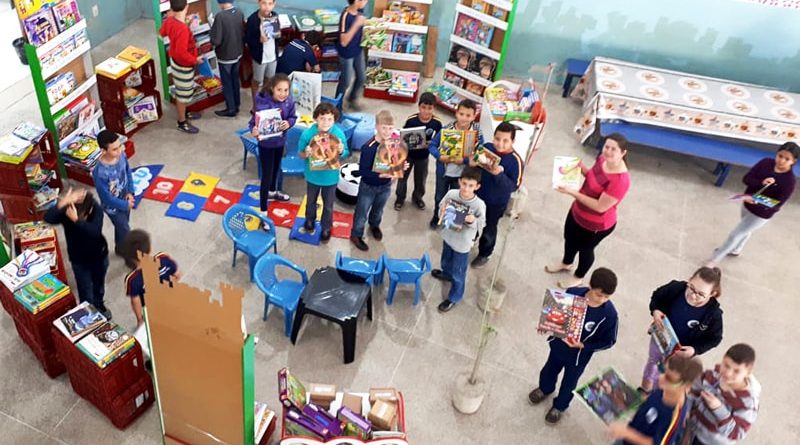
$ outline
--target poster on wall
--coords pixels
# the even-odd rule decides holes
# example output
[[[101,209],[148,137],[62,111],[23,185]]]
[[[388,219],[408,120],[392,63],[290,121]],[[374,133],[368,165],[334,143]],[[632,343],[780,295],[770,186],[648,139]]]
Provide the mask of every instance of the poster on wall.
[[[307,115],[311,115],[316,105],[320,103],[321,99],[322,78],[320,73],[293,72],[291,76],[291,95],[294,100],[298,116]]]

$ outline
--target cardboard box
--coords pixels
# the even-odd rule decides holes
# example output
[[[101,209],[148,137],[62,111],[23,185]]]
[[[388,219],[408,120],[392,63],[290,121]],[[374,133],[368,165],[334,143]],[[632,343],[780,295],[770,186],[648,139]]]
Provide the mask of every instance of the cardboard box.
[[[383,430],[392,430],[394,427],[395,419],[397,410],[396,403],[380,399],[378,399],[373,403],[367,419],[372,423],[374,429]]]
[[[369,393],[369,400],[370,404],[374,404],[376,400],[384,400],[396,403],[398,399],[397,397],[397,393],[395,388],[370,388]]]
[[[363,408],[363,397],[359,395],[350,393],[344,393],[342,401],[342,406],[346,407],[355,413],[361,415]]]
[[[310,402],[325,409],[330,409],[330,405],[336,397],[336,392],[337,390],[335,385],[314,383],[306,385],[306,389],[309,395]]]

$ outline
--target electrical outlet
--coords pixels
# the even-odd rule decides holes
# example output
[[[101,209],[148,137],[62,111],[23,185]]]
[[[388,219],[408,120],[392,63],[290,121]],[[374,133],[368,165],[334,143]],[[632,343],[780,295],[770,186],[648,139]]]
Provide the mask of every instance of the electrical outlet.
[[[92,6],[92,11],[93,17],[97,17],[99,14],[98,4],[97,6],[96,4]]]

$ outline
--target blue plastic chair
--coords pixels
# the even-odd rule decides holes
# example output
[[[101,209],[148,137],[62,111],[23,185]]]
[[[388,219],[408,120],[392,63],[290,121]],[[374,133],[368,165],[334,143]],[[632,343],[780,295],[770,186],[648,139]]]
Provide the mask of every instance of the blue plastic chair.
[[[300,296],[308,282],[307,274],[304,269],[285,258],[278,255],[267,253],[258,260],[255,266],[255,283],[265,296],[264,309],[262,320],[267,321],[269,304],[280,307],[284,311],[285,336],[291,336],[294,313],[297,308]],[[276,270],[281,266],[293,270],[300,275],[301,281],[287,279],[277,279]]]
[[[426,253],[419,259],[390,259],[385,253],[382,257],[383,264],[389,276],[389,290],[387,296],[387,304],[392,305],[395,289],[398,284],[415,284],[415,290],[414,305],[418,304],[420,297],[422,277],[431,270],[431,262],[428,254]]]
[[[382,284],[384,272],[383,257],[380,257],[376,260],[370,260],[351,257],[346,257],[342,255],[341,251],[337,251],[336,255],[335,266],[339,270],[345,271],[366,279],[367,284],[371,286]]]
[[[261,213],[244,204],[235,204],[226,211],[223,217],[223,228],[226,234],[233,242],[233,258],[232,267],[235,267],[237,252],[241,251],[247,254],[250,268],[250,279],[253,280],[253,272],[257,260],[271,248],[277,254],[277,243],[275,235],[275,227],[273,222]],[[263,230],[262,224],[268,227],[268,231]],[[255,227],[251,231],[250,227]]]
[[[357,112],[359,113],[349,113],[345,115],[347,119],[351,120],[357,123],[350,141],[351,150],[360,150],[362,146],[374,136],[375,132],[375,122],[374,115],[367,113]]]
[[[258,160],[258,142],[252,135],[249,128],[244,128],[236,130],[237,137],[238,135],[243,145],[243,170],[246,170],[247,158],[248,153],[252,154],[257,159],[258,176],[260,179],[262,174],[261,169],[261,164]]]
[[[339,111],[340,115],[342,113],[343,101],[344,93],[340,93],[336,98],[333,98],[325,96],[321,96],[321,102],[333,104]]]

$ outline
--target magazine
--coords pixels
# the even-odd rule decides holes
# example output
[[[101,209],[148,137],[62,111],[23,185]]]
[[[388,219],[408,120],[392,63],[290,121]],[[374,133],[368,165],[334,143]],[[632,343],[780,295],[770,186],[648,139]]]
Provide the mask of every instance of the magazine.
[[[122,328],[115,323],[110,321],[103,324],[75,344],[80,350],[102,368],[106,366],[133,346],[135,339]]]
[[[15,292],[30,283],[42,276],[50,272],[50,267],[46,260],[33,251],[26,249],[22,253],[0,269],[0,280],[11,292]]]
[[[408,150],[427,150],[428,146],[426,127],[422,126],[418,126],[420,127],[404,128],[399,130],[400,135],[405,143]]]
[[[477,141],[477,132],[474,130],[468,130],[466,131],[454,129],[443,129],[441,132],[441,140],[439,150],[441,155],[451,158],[460,158],[472,156],[473,149]]]
[[[282,132],[280,129],[281,123],[283,122],[280,109],[276,108],[272,108],[255,112],[255,128],[258,132],[258,141],[281,136]]]
[[[655,323],[650,324],[648,331],[662,355],[662,360],[667,358],[681,347],[678,339],[669,319],[665,316],[662,320],[663,328],[659,328]]]
[[[457,231],[463,229],[466,217],[469,213],[469,206],[459,201],[452,199],[450,199],[441,211],[439,222],[439,224],[448,229],[455,230]]]
[[[584,297],[573,295],[557,289],[546,289],[544,297],[538,327],[538,329],[551,333],[554,337],[563,338],[570,337],[576,340],[580,339],[581,332],[587,309],[587,299]]]
[[[14,293],[14,297],[18,301],[31,313],[36,314],[45,309],[63,297],[69,294],[70,289],[57,278],[49,273],[26,285]]]
[[[607,368],[600,375],[596,376],[577,388],[574,392],[583,403],[599,418],[605,423],[609,424],[620,419],[636,410],[643,400],[639,392],[625,382],[622,376],[612,368]]]
[[[21,123],[13,130],[13,134],[18,137],[22,139],[26,140],[30,142],[37,142],[46,131],[45,128],[27,121]]]
[[[153,96],[146,96],[129,108],[130,115],[139,123],[158,121],[158,111],[156,101]]]
[[[306,390],[303,384],[286,368],[282,368],[278,373],[279,393],[279,397],[282,404],[288,408],[294,407],[301,410],[306,403]]]
[[[393,137],[381,143],[377,150],[374,160],[372,170],[377,173],[391,176],[393,178],[401,178],[404,174],[404,168],[408,155],[408,150],[402,139],[399,137]]]
[[[485,148],[486,147],[480,144],[474,152],[472,157],[473,161],[477,163],[479,167],[489,171],[492,171],[500,165],[501,160],[500,156],[490,150]]]
[[[61,331],[73,344],[77,341],[97,327],[108,321],[95,307],[88,302],[83,302],[53,322],[54,326]]]
[[[63,32],[70,27],[74,25],[81,20],[81,19],[76,0],[60,0],[52,6],[54,15],[59,31]]]
[[[308,159],[310,170],[338,170],[340,166],[339,156],[343,147],[341,141],[335,136],[329,133],[319,133],[313,137],[310,145],[311,149]]]
[[[579,158],[570,156],[556,156],[553,163],[552,184],[553,188],[563,187],[576,190],[580,189],[583,179]]]

